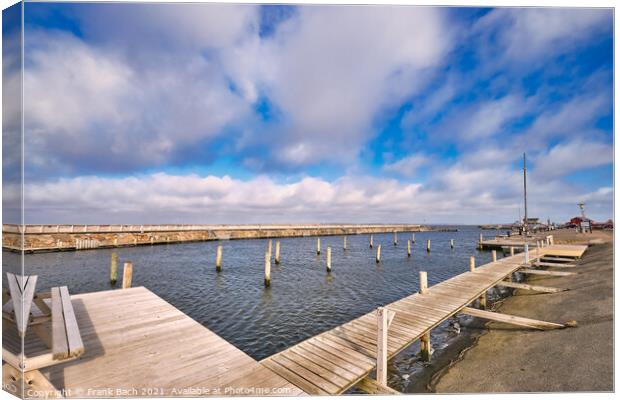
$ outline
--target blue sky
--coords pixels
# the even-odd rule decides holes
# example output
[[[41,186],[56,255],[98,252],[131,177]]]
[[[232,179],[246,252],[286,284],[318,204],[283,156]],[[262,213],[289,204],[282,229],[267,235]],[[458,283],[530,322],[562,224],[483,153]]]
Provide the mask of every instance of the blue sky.
[[[366,7],[352,6],[279,6],[184,4],[65,4],[25,3],[25,48],[26,222],[300,222],[304,221],[480,223],[516,221],[521,208],[521,153],[529,154],[530,214],[563,222],[577,213],[576,203],[585,201],[591,218],[612,218],[613,180],[613,61],[612,11],[603,9]]]

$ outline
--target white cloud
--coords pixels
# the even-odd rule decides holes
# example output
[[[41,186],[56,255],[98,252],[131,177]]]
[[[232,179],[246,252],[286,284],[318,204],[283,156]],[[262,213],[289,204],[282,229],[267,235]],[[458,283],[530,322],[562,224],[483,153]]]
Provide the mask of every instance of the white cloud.
[[[396,173],[404,177],[412,177],[416,175],[419,168],[429,163],[430,159],[429,157],[422,154],[413,154],[392,163],[384,164],[383,169],[384,171]]]
[[[540,154],[535,158],[536,172],[540,177],[549,178],[561,177],[583,169],[610,164],[613,162],[613,147],[611,144],[588,141],[578,139],[573,141],[559,144],[551,148],[548,152]]]

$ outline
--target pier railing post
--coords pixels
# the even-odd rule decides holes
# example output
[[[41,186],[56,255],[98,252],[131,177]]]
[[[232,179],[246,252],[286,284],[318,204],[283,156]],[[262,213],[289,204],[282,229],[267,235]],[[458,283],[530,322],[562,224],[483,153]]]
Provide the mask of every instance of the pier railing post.
[[[376,378],[379,383],[383,385],[387,385],[387,355],[388,349],[387,345],[388,335],[388,310],[383,307],[379,307],[377,310],[377,359]]]
[[[123,277],[122,288],[124,289],[131,288],[133,267],[131,262],[126,262],[125,264],[124,262]]]
[[[377,246],[376,255],[376,262],[379,263],[381,258],[381,245],[379,245]]]
[[[216,250],[216,270],[217,272],[221,272],[222,268],[222,247],[223,246],[219,245]]]
[[[115,285],[117,281],[117,254],[118,253],[114,252],[111,254],[110,275],[110,283],[111,285]]]
[[[275,262],[276,264],[280,264],[280,241],[278,240],[275,245]]]

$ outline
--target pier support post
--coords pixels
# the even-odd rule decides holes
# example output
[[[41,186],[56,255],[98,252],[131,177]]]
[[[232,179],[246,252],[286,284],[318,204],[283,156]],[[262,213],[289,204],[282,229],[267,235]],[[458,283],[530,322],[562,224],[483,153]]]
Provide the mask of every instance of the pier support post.
[[[266,251],[264,259],[265,263],[264,272],[264,286],[269,288],[270,284],[270,275],[271,259],[270,254]]]
[[[397,246],[398,241],[397,232],[395,232],[397,231],[393,232],[393,240],[394,246]]]
[[[388,310],[383,307],[379,307],[377,310],[377,359],[376,378],[379,383],[383,385],[387,385],[387,356],[388,348],[387,344],[388,334]]]
[[[347,236],[344,236],[343,239],[343,250],[347,250]]]
[[[480,309],[486,309],[487,305],[487,292],[485,289],[485,291],[479,298],[479,303]]]
[[[451,239],[450,241],[450,245],[451,249],[454,249],[454,239]]]
[[[420,339],[421,359],[426,362],[430,362],[431,358],[432,351],[430,337],[430,331],[425,332]]]
[[[469,264],[470,272],[474,272],[475,270],[475,258],[474,256],[470,256],[470,262]]]
[[[419,286],[420,284],[419,292],[420,294],[424,294],[428,293],[428,289],[427,272],[425,271],[420,271],[419,274]]]
[[[111,254],[110,273],[110,283],[111,285],[115,285],[117,281],[117,254],[118,253],[114,252]]]
[[[492,261],[495,262],[497,261],[497,254],[496,250],[492,250]]]
[[[407,256],[410,257],[411,255],[411,242],[409,239],[407,242]]]
[[[514,246],[510,246],[510,256],[514,256],[515,254],[515,250]]]
[[[276,264],[280,264],[280,241],[278,240],[275,245],[275,262]]]
[[[321,252],[320,238],[317,238],[317,248],[316,250],[318,256]]]
[[[372,248],[373,248],[373,236],[371,233],[369,241],[369,247]]]
[[[429,239],[427,239],[427,252],[430,252],[431,250],[431,240]]]
[[[326,266],[328,274],[330,271],[331,273],[331,247],[328,246],[327,248],[326,257]]]
[[[217,272],[221,272],[222,268],[222,263],[221,265],[222,259],[222,247],[223,246],[219,245],[216,250],[216,270]]]
[[[124,289],[131,288],[133,267],[131,262],[127,262],[125,263],[124,264],[123,277],[122,288]]]
[[[381,245],[379,245],[377,246],[376,255],[376,263],[379,263],[381,258]]]

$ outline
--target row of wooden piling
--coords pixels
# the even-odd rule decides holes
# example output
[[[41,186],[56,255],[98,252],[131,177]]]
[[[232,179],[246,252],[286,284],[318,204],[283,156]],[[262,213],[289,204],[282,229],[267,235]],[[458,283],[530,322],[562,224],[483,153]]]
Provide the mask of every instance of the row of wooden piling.
[[[132,279],[133,267],[132,262],[125,262],[123,268],[123,274],[122,287],[123,289],[131,287]],[[110,273],[110,284],[115,285],[117,281],[117,261],[118,257],[116,252],[113,252],[111,256]]]

